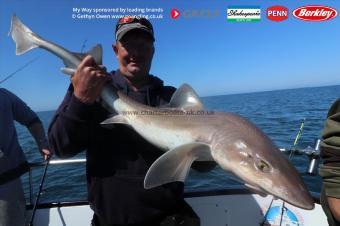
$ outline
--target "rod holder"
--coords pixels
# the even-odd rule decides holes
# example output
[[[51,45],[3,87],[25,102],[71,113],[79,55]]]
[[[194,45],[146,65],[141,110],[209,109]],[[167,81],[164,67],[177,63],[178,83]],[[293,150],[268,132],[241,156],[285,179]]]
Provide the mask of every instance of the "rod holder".
[[[308,167],[307,170],[307,174],[312,175],[317,175],[317,171],[319,163],[320,157],[320,144],[321,140],[320,139],[316,139],[315,143],[315,147],[314,149],[315,151],[310,154],[309,157],[310,162]]]

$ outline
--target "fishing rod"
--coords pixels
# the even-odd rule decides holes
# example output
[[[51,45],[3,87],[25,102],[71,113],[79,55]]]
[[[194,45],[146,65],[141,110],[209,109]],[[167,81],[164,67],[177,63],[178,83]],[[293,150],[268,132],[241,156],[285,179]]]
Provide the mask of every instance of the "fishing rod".
[[[302,134],[303,128],[304,128],[305,118],[303,118],[303,119],[300,126],[299,130],[295,138],[292,149],[290,153],[289,158],[290,159],[292,158],[294,153],[299,140]],[[286,209],[285,205],[285,201],[283,201],[281,210],[280,223],[279,225],[281,226],[282,224],[283,216],[285,213]]]
[[[0,80],[0,84],[4,82],[15,75],[17,73],[25,68],[38,59],[40,57],[37,57],[31,60],[21,67],[4,78],[5,79]]]
[[[46,163],[43,174],[39,187],[39,188],[35,202],[33,208],[31,217],[30,221],[29,226],[33,226],[34,217],[36,212],[37,206],[41,193],[42,189],[46,174],[48,166],[49,166],[50,160],[50,156],[48,156],[46,160]]]
[[[294,141],[293,146],[290,153],[289,158],[290,159],[292,158],[294,153],[299,140],[302,134],[303,128],[304,128],[305,118],[304,118],[301,123],[299,130],[296,136]]]
[[[86,45],[87,39],[85,39],[81,47],[80,53],[83,53],[83,51]]]

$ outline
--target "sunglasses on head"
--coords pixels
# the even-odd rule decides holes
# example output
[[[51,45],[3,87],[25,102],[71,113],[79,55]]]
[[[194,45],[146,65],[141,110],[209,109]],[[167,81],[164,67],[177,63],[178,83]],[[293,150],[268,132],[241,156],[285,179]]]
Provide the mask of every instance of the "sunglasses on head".
[[[124,17],[120,18],[116,26],[116,31],[122,26],[126,24],[137,23],[143,25],[152,30],[152,24],[146,19],[142,17],[134,17],[128,16],[130,17]]]

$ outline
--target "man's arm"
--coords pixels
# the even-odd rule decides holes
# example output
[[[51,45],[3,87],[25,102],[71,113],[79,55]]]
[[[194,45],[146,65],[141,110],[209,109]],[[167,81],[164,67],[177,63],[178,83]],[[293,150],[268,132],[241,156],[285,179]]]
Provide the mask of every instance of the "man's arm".
[[[31,125],[27,127],[34,138],[37,144],[38,148],[40,152],[44,157],[45,160],[47,160],[52,154],[49,149],[48,141],[47,140],[44,130],[43,126],[40,120],[33,123]]]
[[[336,220],[340,222],[340,99],[338,99],[331,107],[328,113],[326,121],[324,128],[322,132],[322,141],[320,146],[321,152],[321,156],[323,160],[323,165],[320,166],[320,174],[323,179],[323,184],[328,204],[333,216]]]
[[[13,118],[18,122],[27,127],[32,135],[34,137],[40,152],[44,157],[46,159],[48,158],[47,157],[51,155],[48,145],[45,133],[44,134],[44,129],[40,120],[36,114],[36,113],[31,110],[22,100],[12,93],[6,90],[6,93],[10,101],[12,108]]]
[[[74,96],[73,87],[71,84],[65,96],[63,101],[57,110],[49,126],[48,133],[49,144],[51,149],[55,152],[57,156],[62,158],[71,157],[86,149],[87,145],[90,127],[89,120],[90,122],[93,110],[93,105],[87,105],[83,103]]]
[[[95,101],[99,96],[104,85],[107,81],[111,79],[101,67],[97,65],[92,57],[86,56],[80,64],[72,78],[72,82],[62,103],[59,107],[51,123],[48,131],[50,147],[60,157],[70,157],[86,149],[88,145],[90,130],[90,123],[93,119],[93,113],[95,105]]]

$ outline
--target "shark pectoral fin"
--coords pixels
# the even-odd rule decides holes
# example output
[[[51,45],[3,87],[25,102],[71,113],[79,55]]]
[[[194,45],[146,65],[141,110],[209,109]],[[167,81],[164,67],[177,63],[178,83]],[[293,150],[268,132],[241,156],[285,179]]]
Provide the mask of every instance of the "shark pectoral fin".
[[[169,105],[172,108],[179,108],[185,110],[200,110],[204,109],[204,106],[200,100],[200,99],[197,94],[193,89],[192,87],[187,84],[182,84],[176,91],[171,98]]]
[[[20,55],[34,48],[40,47],[34,42],[34,40],[33,36],[36,35],[16,17],[15,13],[12,17],[11,22],[11,26],[9,34],[15,42],[16,44],[16,55]]]
[[[75,73],[76,69],[65,67],[63,68],[61,68],[61,70],[64,74],[69,75],[73,75]]]
[[[101,125],[105,128],[112,128],[114,124],[123,124],[129,126],[130,126],[126,119],[121,115],[115,115],[111,117],[110,117],[102,122],[101,121]]]
[[[102,65],[102,46],[99,44],[97,44],[97,45],[90,49],[87,53],[87,54],[92,56],[97,64],[100,65]]]
[[[148,171],[144,180],[144,188],[148,189],[171,182],[180,181],[184,182],[189,172],[191,164],[197,159],[202,158],[208,158],[205,156],[211,155],[210,146],[204,143],[195,142],[179,146],[167,152],[157,159],[151,166]]]

